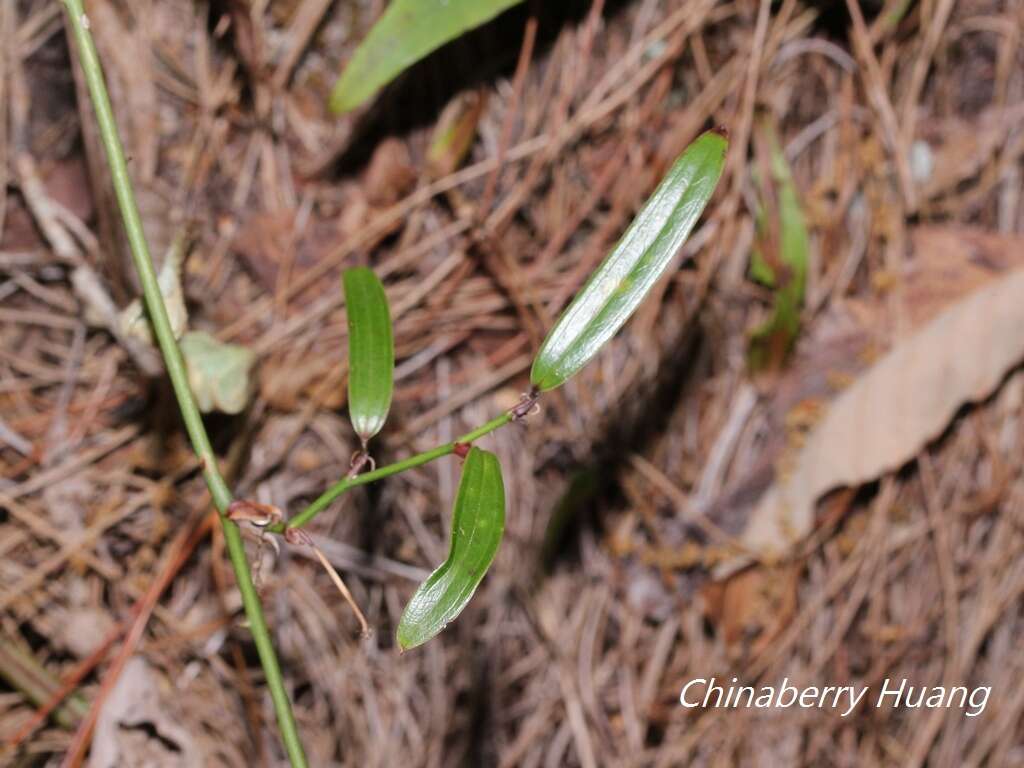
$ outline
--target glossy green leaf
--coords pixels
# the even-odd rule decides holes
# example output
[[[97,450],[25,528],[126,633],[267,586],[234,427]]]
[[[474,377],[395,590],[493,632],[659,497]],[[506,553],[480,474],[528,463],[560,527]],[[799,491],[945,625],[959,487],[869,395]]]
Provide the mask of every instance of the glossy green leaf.
[[[470,449],[464,465],[453,514],[451,543],[448,558],[417,590],[404,610],[397,632],[399,647],[404,650],[418,646],[434,637],[459,615],[469,601],[493,560],[503,535],[505,518],[505,493],[499,461],[494,454],[475,447]]]
[[[330,108],[337,113],[347,112],[359,106],[406,69],[445,43],[486,22],[523,0],[391,0],[387,8],[354,53],[335,85],[330,100]]]
[[[533,363],[531,374],[531,383],[541,391],[553,389],[575,375],[627,321],[683,244],[712,195],[722,172],[728,141],[723,131],[709,131],[698,137],[676,161],[613,250],[599,266],[547,335]]]
[[[348,390],[350,418],[355,431],[364,443],[379,432],[386,420],[392,399],[394,360],[394,348],[390,315],[387,300],[382,284],[370,269],[361,267],[346,270],[342,276],[347,311],[349,342],[349,371]]]

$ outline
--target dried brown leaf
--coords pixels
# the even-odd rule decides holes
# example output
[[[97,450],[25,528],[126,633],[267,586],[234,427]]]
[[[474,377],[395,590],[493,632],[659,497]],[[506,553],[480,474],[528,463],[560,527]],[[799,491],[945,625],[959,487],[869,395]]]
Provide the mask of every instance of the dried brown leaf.
[[[463,163],[477,136],[477,128],[487,102],[487,92],[482,90],[461,93],[454,97],[441,113],[432,135],[426,159],[429,174],[433,178],[440,178],[452,173]]]
[[[902,340],[842,391],[802,442],[796,454],[783,461],[777,479],[755,506],[740,538],[749,549],[767,559],[781,558],[812,529],[816,501],[829,490],[869,482],[911,460],[927,443],[940,435],[962,404],[980,401],[993,392],[1010,369],[1024,358],[1024,268],[998,272],[991,257],[982,268],[977,255],[993,251],[1008,256],[1024,253],[1024,238],[983,235],[951,229],[945,231],[946,246],[992,275],[987,281],[975,273],[972,279],[977,288],[952,303]]]
[[[377,206],[389,206],[397,202],[415,184],[416,174],[407,145],[399,139],[392,137],[381,142],[375,150],[363,177],[365,194],[371,204]]]
[[[727,645],[734,646],[745,640],[752,642],[749,650],[755,655],[771,643],[793,618],[797,607],[797,589],[801,570],[795,563],[777,567],[759,566],[741,571],[724,580],[707,584],[703,591],[708,619],[719,628]]]

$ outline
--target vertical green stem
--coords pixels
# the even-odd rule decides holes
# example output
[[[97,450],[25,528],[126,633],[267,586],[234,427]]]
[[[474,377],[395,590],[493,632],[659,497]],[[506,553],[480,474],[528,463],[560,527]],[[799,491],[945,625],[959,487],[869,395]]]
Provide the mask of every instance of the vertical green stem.
[[[292,766],[305,768],[307,763],[270,635],[252,579],[238,527],[224,516],[232,496],[218,468],[215,456],[189,385],[184,361],[174,336],[149,252],[101,68],[81,0],[63,0],[74,35],[79,59],[89,90],[135,266],[142,285],[145,302],[173,387],[184,423],[196,454],[202,462],[204,478],[221,517],[228,554],[239,586],[243,605],[277,716],[283,742]]]

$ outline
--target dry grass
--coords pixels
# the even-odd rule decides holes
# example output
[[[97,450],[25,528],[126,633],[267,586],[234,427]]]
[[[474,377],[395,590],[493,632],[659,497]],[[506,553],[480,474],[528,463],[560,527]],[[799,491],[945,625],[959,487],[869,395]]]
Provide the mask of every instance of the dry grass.
[[[239,493],[292,511],[344,472],[356,443],[343,413],[345,325],[338,276],[344,265],[371,264],[385,280],[394,309],[399,366],[395,412],[378,460],[448,440],[515,402],[540,335],[608,248],[674,156],[708,123],[729,125],[734,145],[720,192],[676,269],[613,345],[573,383],[544,400],[542,415],[486,439],[505,467],[510,512],[506,541],[491,574],[462,618],[422,651],[397,656],[392,631],[416,580],[444,556],[447,517],[459,470],[450,459],[346,498],[315,529],[378,633],[365,645],[326,575],[299,550],[263,551],[262,589],[314,766],[1013,765],[1023,760],[1024,664],[1016,646],[1024,628],[1020,372],[992,400],[963,413],[939,442],[879,485],[823,502],[819,530],[791,563],[759,566],[725,583],[709,583],[719,545],[742,526],[742,510],[719,501],[762,475],[784,418],[773,408],[783,378],[750,379],[745,368],[746,335],[767,316],[767,296],[746,279],[756,201],[754,132],[760,115],[777,125],[808,214],[814,255],[800,358],[815,360],[846,304],[872,299],[872,338],[884,346],[907,321],[901,283],[915,224],[934,222],[1024,233],[1021,187],[1024,10],[1018,2],[936,0],[903,6],[636,0],[541,13],[535,42],[521,50],[530,4],[427,61],[361,115],[338,121],[323,108],[334,75],[383,3],[272,2],[254,21],[232,3],[93,1],[89,7],[156,254],[184,230],[191,241],[184,277],[193,326],[254,347],[261,357],[257,400],[243,417],[210,421]],[[39,663],[35,691],[13,684],[0,693],[0,735],[9,739],[82,660],[126,625],[154,580],[171,579],[136,648],[159,683],[156,734],[125,728],[118,735],[137,765],[280,765],[270,712],[217,533],[204,536],[184,563],[168,550],[196,527],[209,504],[165,386],[138,373],[147,362],[90,319],[71,275],[89,269],[119,305],[135,292],[88,110],[72,74],[58,4],[47,0],[3,3],[0,167],[10,189],[0,204],[0,614],[3,648]],[[965,718],[958,710],[861,709],[846,719],[829,710],[682,710],[677,701],[684,680],[709,677],[876,684],[886,677],[995,687],[985,717]],[[425,159],[433,127],[447,101],[468,90],[484,95],[475,142],[459,170],[431,172]],[[67,721],[48,720],[10,763],[49,766],[69,742]],[[84,708],[103,680],[102,662],[69,703]],[[931,173],[918,158],[930,147]]]

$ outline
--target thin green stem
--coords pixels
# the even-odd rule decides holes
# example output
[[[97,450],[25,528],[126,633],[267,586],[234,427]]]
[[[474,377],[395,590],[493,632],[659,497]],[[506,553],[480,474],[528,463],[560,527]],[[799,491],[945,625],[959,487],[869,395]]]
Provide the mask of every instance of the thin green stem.
[[[238,526],[223,516],[233,498],[219,470],[216,458],[191,391],[183,358],[174,336],[149,252],[100,64],[81,0],[63,0],[74,35],[79,59],[92,100],[116,195],[152,325],[171,380],[185,426],[196,454],[202,462],[203,475],[221,519],[228,553],[239,587],[245,612],[274,706],[285,748],[293,768],[305,768],[307,763],[270,635],[252,579]]]
[[[468,444],[485,435],[507,424],[515,418],[514,412],[510,411],[495,418],[476,429],[446,444],[372,471],[345,478],[332,486],[300,513],[286,523],[276,524],[266,530],[282,534],[285,528],[301,528],[327,507],[338,497],[353,487],[367,484],[425,464],[438,458],[454,453],[458,444]]]

